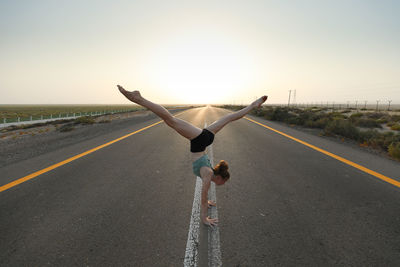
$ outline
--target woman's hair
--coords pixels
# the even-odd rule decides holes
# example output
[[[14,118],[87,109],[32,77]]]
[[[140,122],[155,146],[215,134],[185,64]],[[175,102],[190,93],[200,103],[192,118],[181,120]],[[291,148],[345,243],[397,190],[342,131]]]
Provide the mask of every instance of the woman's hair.
[[[214,167],[213,172],[214,170],[214,175],[220,175],[224,180],[228,180],[230,177],[230,175],[228,171],[228,164],[223,160],[222,160]]]

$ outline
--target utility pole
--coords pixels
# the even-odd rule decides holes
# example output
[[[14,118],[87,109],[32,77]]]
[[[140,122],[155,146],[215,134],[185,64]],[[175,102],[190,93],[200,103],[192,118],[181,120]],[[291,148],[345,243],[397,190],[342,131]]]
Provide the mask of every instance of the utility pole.
[[[349,101],[347,101],[347,109],[349,109]]]
[[[367,101],[364,101],[364,109],[366,109],[366,107]]]
[[[289,90],[289,94],[288,103],[288,108],[290,105],[291,91],[293,90]]]
[[[378,107],[380,100],[376,100],[377,104],[376,105],[376,111],[379,111],[379,105]]]
[[[356,111],[358,110],[357,107],[358,101],[356,99],[355,103],[355,107]]]
[[[389,105],[388,106],[388,112],[390,109],[390,105],[392,101],[393,100],[388,100]]]
[[[293,102],[296,107],[296,90],[294,90],[294,95]]]

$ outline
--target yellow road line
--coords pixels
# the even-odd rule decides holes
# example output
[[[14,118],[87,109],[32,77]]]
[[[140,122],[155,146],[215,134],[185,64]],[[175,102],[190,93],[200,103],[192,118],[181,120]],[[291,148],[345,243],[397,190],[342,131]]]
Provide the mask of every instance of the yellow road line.
[[[310,144],[306,142],[296,138],[277,130],[256,121],[247,117],[244,118],[263,127],[275,132],[295,141],[313,149],[333,158],[344,163],[360,170],[393,185],[400,188],[400,182],[374,171],[367,168],[363,166],[353,162],[349,160],[339,156],[320,148]]]
[[[159,121],[155,123],[123,136],[111,141],[79,154],[69,158],[65,160],[55,164],[43,169],[30,174],[24,177],[20,178],[0,187],[0,192],[4,191],[17,185],[27,181],[52,170],[82,157],[94,152],[100,149],[110,145],[142,131],[154,126],[163,122],[164,121]],[[175,116],[182,114],[183,112],[180,113]]]

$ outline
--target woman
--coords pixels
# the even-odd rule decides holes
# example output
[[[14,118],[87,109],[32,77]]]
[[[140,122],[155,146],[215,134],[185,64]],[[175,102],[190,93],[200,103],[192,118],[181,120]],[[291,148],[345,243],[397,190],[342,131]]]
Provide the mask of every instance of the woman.
[[[193,157],[193,170],[194,174],[202,178],[201,218],[203,223],[207,225],[213,226],[217,224],[218,218],[211,218],[207,216],[207,207],[217,205],[213,201],[208,201],[208,192],[211,181],[218,185],[223,185],[229,178],[228,166],[226,162],[222,160],[213,168],[205,151],[206,147],[213,143],[215,134],[223,128],[228,123],[241,118],[254,108],[258,108],[267,100],[267,96],[263,96],[255,101],[250,105],[236,112],[226,115],[213,123],[204,129],[201,129],[181,119],[174,117],[165,108],[142,97],[139,91],[126,91],[122,86],[118,85],[118,89],[126,98],[135,103],[147,108],[163,119],[166,124],[175,130],[181,135],[189,140],[191,144],[191,150]]]

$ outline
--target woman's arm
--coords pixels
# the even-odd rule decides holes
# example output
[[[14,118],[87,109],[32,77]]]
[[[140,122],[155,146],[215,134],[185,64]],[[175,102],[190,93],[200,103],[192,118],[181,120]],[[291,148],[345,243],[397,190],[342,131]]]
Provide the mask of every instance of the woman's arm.
[[[208,170],[206,171],[202,169],[203,170],[201,170],[203,183],[202,183],[201,204],[201,212],[200,214],[202,222],[207,225],[213,226],[217,225],[218,221],[218,219],[216,218],[212,218],[208,217],[208,191],[210,187],[211,179],[211,178],[213,174],[212,170]]]

